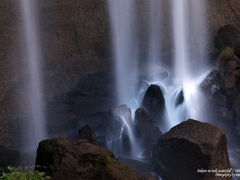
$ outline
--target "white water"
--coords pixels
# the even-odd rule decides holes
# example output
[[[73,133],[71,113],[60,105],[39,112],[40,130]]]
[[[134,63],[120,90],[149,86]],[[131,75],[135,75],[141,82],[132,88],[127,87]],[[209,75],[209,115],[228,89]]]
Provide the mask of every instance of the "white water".
[[[197,0],[178,0],[176,1],[172,0],[173,18],[173,23],[174,45],[175,50],[174,57],[174,78],[175,82],[182,84],[187,107],[189,114],[189,118],[191,118],[199,120],[203,120],[202,112],[202,108],[204,104],[204,98],[199,88],[200,83],[206,77],[209,72],[207,61],[206,51],[207,37],[205,19],[204,14],[205,4],[205,0],[195,1]]]
[[[135,0],[108,0],[109,14],[111,22],[113,51],[113,57],[115,61],[115,74],[117,97],[117,104],[121,105],[127,103],[130,107],[135,105],[134,98],[138,92],[137,90],[138,80],[138,58],[137,43],[135,33],[133,13],[135,5]],[[119,127],[121,130],[119,135],[108,141],[108,146],[111,150],[115,148],[113,146],[119,147],[121,142],[122,135],[123,129],[126,128],[130,139],[131,140],[132,150],[136,154],[138,151],[138,147],[136,143],[133,131],[133,122],[127,122],[124,116],[120,114],[118,115],[122,117],[122,127]]]
[[[185,120],[191,118],[199,120],[204,120],[203,116],[204,98],[199,87],[201,83],[208,74],[209,70],[207,63],[206,52],[207,37],[204,13],[205,5],[205,0],[172,0],[171,2],[172,22],[174,49],[174,59],[173,68],[169,68],[169,77],[165,81],[158,79],[159,68],[162,64],[160,50],[163,45],[159,37],[163,36],[159,20],[161,15],[161,10],[166,7],[161,7],[162,4],[160,0],[149,0],[150,13],[149,18],[149,25],[150,31],[147,52],[147,60],[146,73],[148,78],[151,77],[149,84],[158,84],[161,88],[164,94],[165,102],[165,112],[164,116],[165,124],[163,127],[159,127],[163,132],[167,131],[172,127]],[[128,104],[131,108],[133,112],[140,106],[142,100],[140,94],[146,90],[146,87],[138,89],[139,72],[137,67],[140,62],[137,55],[137,43],[142,38],[135,35],[135,30],[139,27],[134,27],[136,2],[133,0],[109,0],[109,8],[112,30],[112,36],[114,49],[113,51],[116,76],[117,104]],[[183,103],[176,106],[177,98],[182,90],[184,98]],[[128,129],[132,144],[136,144],[131,125]]]
[[[29,150],[35,150],[40,140],[46,139],[45,120],[44,106],[43,95],[43,90],[41,68],[41,52],[38,28],[36,13],[35,0],[20,0],[20,8],[22,21],[23,23],[22,34],[24,37],[24,53],[25,71],[27,72],[28,76],[25,81],[25,96],[26,102],[28,109],[26,128],[25,130],[26,136],[25,138],[26,140],[25,148]]]
[[[161,0],[149,0],[150,9],[150,13],[149,20],[148,18],[150,31],[149,37],[148,56],[148,67],[147,71],[148,77],[149,77],[153,80],[157,80],[158,77],[157,76],[159,69],[158,67],[161,62],[160,56],[159,51],[160,53],[161,44],[159,36],[160,32],[160,23],[161,9],[160,11],[161,4]]]
[[[135,5],[134,0],[108,0],[109,9],[110,13],[109,14],[111,22],[113,51],[113,55],[115,62],[115,73],[117,96],[117,104],[123,104],[128,103],[130,99],[134,98],[137,92],[138,72],[138,61],[136,39],[134,30],[134,25],[133,12]]]

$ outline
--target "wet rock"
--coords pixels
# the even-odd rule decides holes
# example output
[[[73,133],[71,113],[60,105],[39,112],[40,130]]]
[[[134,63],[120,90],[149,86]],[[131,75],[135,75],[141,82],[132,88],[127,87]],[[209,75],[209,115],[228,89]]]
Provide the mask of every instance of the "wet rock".
[[[225,107],[223,107],[219,109],[219,111],[221,115],[221,117],[229,120],[233,120],[234,118],[234,112],[230,110]]]
[[[176,105],[176,107],[184,102],[184,95],[183,90],[181,90],[177,97],[175,107]]]
[[[125,128],[124,126],[123,131],[120,137],[121,139],[121,143],[120,141],[121,145],[121,152],[119,153],[123,154],[128,155],[131,153],[132,147],[129,133],[126,127]]]
[[[124,122],[130,125],[132,122],[131,109],[125,104],[112,109],[111,111],[110,109],[110,112],[114,119],[118,121]]]
[[[146,112],[149,116],[154,122],[155,123],[157,123],[161,121],[163,112],[165,107],[165,102],[162,90],[161,89],[158,85],[150,85],[147,90],[144,96],[141,106]]]
[[[86,126],[85,126],[79,130],[78,129],[79,138],[82,139],[88,140],[89,142],[94,144],[98,144],[97,139],[95,134],[92,130],[87,124]]]
[[[197,173],[197,169],[227,169],[231,167],[229,161],[226,141],[226,137],[222,130],[212,125],[193,120],[188,120],[174,127],[168,132],[161,136],[156,147],[153,152],[154,159],[156,171],[164,180],[176,180],[180,178],[186,180],[218,180],[220,177],[216,177],[214,173]],[[231,180],[227,176],[225,179]]]
[[[152,121],[146,113],[143,108],[140,108],[136,110],[135,115],[134,125],[136,134],[138,139],[142,142],[143,147],[147,150],[151,150],[156,144],[158,140],[158,139],[162,134],[158,127],[155,127]]]
[[[118,150],[117,154],[129,154],[131,151],[131,146],[130,133],[132,124],[132,120],[131,109],[126,105],[121,105],[119,106],[114,108],[110,110],[109,115],[109,121],[110,119],[109,125],[110,123],[109,136],[113,139],[119,139],[117,144]]]
[[[106,149],[92,144],[85,140],[80,140],[73,142],[71,142],[65,138],[59,137],[60,138],[51,139],[40,142],[37,152],[36,165],[37,165],[35,169],[40,171],[45,172],[55,180],[64,180],[68,179],[85,180],[122,180],[123,178],[128,179],[135,180],[139,180],[140,177],[135,172],[125,165],[119,162],[114,158],[113,153]]]
[[[201,84],[201,87],[204,91],[205,92],[210,95],[217,93],[221,88],[221,78],[220,74],[217,70],[213,70],[205,79]]]
[[[240,95],[238,95],[235,99],[233,103],[233,109],[235,113],[235,116],[237,120],[240,120]]]
[[[6,148],[2,146],[0,146],[0,172],[5,171],[6,171],[8,166],[12,166],[17,167],[20,163],[20,152],[15,150],[11,150]]]

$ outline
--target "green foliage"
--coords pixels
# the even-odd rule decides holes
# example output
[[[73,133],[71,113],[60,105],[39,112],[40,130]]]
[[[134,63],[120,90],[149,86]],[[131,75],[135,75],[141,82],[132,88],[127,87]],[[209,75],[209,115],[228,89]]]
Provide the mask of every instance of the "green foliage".
[[[4,172],[0,178],[0,180],[43,180],[48,179],[46,178],[44,173],[40,172],[33,171],[28,168],[23,168],[25,169],[19,168],[14,168],[9,166],[8,169],[9,172],[8,173]]]

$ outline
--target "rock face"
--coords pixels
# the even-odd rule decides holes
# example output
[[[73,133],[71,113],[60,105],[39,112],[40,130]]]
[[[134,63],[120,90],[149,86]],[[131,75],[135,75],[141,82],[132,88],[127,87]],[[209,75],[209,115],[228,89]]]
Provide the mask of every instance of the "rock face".
[[[20,152],[13,150],[8,149],[4,147],[0,146],[0,172],[5,171],[6,171],[8,166],[12,166],[17,167],[20,163]]]
[[[132,118],[131,109],[126,105],[121,105],[117,107],[110,110],[109,115],[109,122],[108,127],[110,124],[109,132],[109,136],[111,137],[108,141],[110,140],[111,141],[114,139],[116,139],[115,143],[110,146],[117,146],[117,149],[113,151],[115,152],[113,153],[122,154],[130,154],[131,152],[132,144],[131,146],[130,133],[130,129],[129,129],[132,125]],[[114,149],[115,149],[115,147],[111,147]]]
[[[98,144],[97,141],[96,135],[94,133],[91,128],[87,125],[85,126],[78,131],[79,137],[80,139],[84,139],[89,141],[89,142],[94,144]]]
[[[236,26],[240,26],[239,17],[240,19],[240,14],[239,10],[240,6],[240,2],[237,0],[207,0],[206,3],[208,10],[207,9],[208,15],[207,13],[208,19],[209,29],[213,35],[214,34],[218,31],[219,28],[229,24]]]
[[[202,87],[204,91],[209,94],[214,94],[218,92],[220,90],[221,86],[221,79],[220,74],[217,70],[213,70],[205,79],[201,84],[201,89]]]
[[[227,149],[226,138],[225,134],[221,130],[216,127],[209,124],[200,122],[193,120],[188,120],[174,127],[168,132],[161,136],[155,149],[153,153],[157,173],[159,173],[164,180],[176,180],[180,179],[189,180],[218,180],[220,177],[216,177],[214,173],[197,173],[197,169],[226,169],[230,168],[229,159]],[[227,177],[222,179],[231,180]]]
[[[37,153],[36,165],[36,170],[45,172],[53,178],[51,179],[58,180],[74,179],[79,180],[124,180],[122,179],[140,180],[140,178],[145,178],[137,175],[137,173],[132,170],[115,159],[113,153],[106,149],[92,144],[85,140],[80,140],[73,142],[71,142],[65,138],[62,137],[40,142]],[[148,176],[147,180],[151,180],[152,177]]]
[[[36,3],[37,10],[36,14],[39,21],[36,21],[39,36],[42,60],[41,64],[43,65],[40,70],[43,75],[44,92],[46,105],[50,102],[56,103],[55,98],[69,92],[79,84],[84,79],[89,76],[109,69],[109,48],[110,44],[109,35],[109,24],[106,0],[100,0],[89,1],[81,0],[55,0],[51,1],[45,0],[37,0]],[[15,146],[19,142],[21,145],[21,132],[19,132],[22,123],[22,119],[28,118],[27,110],[22,112],[24,105],[26,94],[24,90],[24,85],[25,79],[28,75],[22,52],[21,52],[24,47],[23,36],[21,30],[23,26],[19,6],[20,0],[0,0],[0,30],[1,34],[0,41],[0,101],[1,107],[6,106],[0,110],[0,121],[2,126],[0,128],[0,144],[8,146]],[[72,124],[73,114],[65,118],[69,120],[68,124]],[[15,104],[14,98],[19,102]],[[58,106],[67,105],[63,103]]]
[[[162,134],[158,127],[155,127],[152,121],[148,116],[143,109],[140,108],[136,110],[135,115],[134,125],[136,133],[136,137],[141,141],[143,146],[145,149],[146,150],[150,150],[156,145],[157,141]]]
[[[240,30],[234,26],[232,25],[227,25],[219,29],[215,38],[215,47],[219,48],[223,48],[227,46],[233,48],[236,52],[240,46]]]
[[[144,109],[149,116],[154,122],[155,123],[161,122],[162,115],[165,107],[165,102],[162,90],[161,89],[158,85],[150,85],[145,94],[143,99],[141,107]]]

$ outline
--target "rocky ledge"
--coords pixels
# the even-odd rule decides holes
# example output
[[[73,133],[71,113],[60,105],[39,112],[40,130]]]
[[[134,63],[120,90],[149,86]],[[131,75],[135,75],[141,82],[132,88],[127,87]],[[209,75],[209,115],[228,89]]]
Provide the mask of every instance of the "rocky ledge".
[[[45,140],[40,143],[37,152],[36,166],[36,170],[44,172],[48,175],[52,177],[52,179],[61,180],[71,179],[78,180],[121,180],[125,179],[134,180],[154,180],[155,178],[149,174],[139,175],[134,171],[127,166],[118,161],[114,156],[112,152],[104,148],[90,143],[86,140],[80,139],[74,142],[72,142],[67,139],[63,137],[58,138]]]

